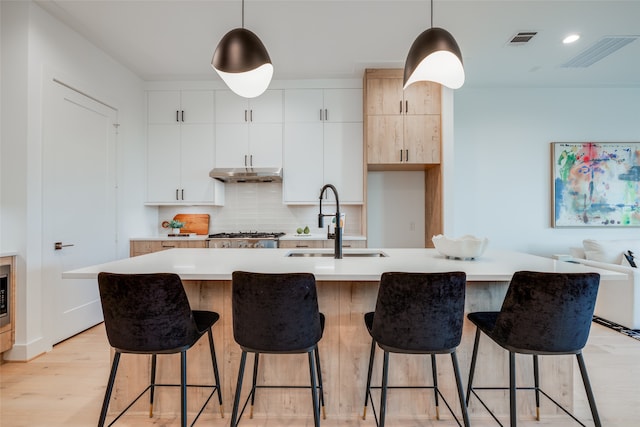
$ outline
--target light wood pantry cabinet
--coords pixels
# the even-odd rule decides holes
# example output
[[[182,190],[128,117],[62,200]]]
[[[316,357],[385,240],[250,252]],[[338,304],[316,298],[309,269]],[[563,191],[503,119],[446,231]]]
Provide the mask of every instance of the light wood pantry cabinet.
[[[367,171],[424,171],[425,193],[425,245],[433,248],[432,236],[444,233],[443,206],[443,183],[441,149],[441,107],[442,87],[438,84],[430,82],[422,82],[414,83],[405,90],[402,89],[403,69],[366,69],[364,76],[364,136]],[[367,205],[363,211],[364,224],[363,231],[366,232]]]
[[[224,189],[221,183],[212,179],[208,175],[214,164],[214,91],[197,91],[148,91],[147,96],[148,105],[147,154],[147,205],[189,204],[222,205],[224,201]]]
[[[332,184],[337,188],[341,204],[363,204],[363,163],[362,94],[361,89],[286,89],[284,99],[285,122],[284,141],[284,165],[283,199],[286,204],[301,204],[318,203],[319,191],[326,182]],[[333,199],[333,194],[329,194],[329,199]]]
[[[441,142],[441,85],[430,82],[418,82],[403,90],[403,69],[366,69],[364,79],[365,101],[364,117],[368,164],[440,164]]]
[[[174,248],[206,248],[206,240],[171,240],[130,240],[130,257],[132,257],[146,254]]]
[[[216,125],[215,166],[219,168],[270,167],[282,167],[283,115],[282,90],[267,90],[260,97],[249,99],[243,98],[230,91],[216,91]]]

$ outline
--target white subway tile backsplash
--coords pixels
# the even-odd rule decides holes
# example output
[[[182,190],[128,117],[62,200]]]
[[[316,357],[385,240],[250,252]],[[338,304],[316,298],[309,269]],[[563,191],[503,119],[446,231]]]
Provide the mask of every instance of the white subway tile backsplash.
[[[281,231],[294,234],[298,227],[309,226],[312,232],[317,233],[326,232],[326,227],[322,230],[317,227],[318,205],[299,206],[285,205],[282,201],[282,183],[225,183],[225,207],[189,206],[182,207],[172,206],[161,206],[158,210],[158,233],[162,234],[167,232],[161,228],[161,223],[166,220],[171,220],[177,213],[208,213],[210,217],[209,233],[240,231]],[[340,208],[346,215],[345,234],[361,235],[361,206],[347,205]],[[323,213],[331,213],[336,208],[332,205],[323,204]]]

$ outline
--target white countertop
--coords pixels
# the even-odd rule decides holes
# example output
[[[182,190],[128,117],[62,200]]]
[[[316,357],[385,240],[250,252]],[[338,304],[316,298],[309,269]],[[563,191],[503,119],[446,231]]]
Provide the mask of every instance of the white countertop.
[[[579,272],[594,271],[600,273],[603,280],[625,280],[625,274],[517,252],[489,250],[477,260],[455,260],[446,258],[433,249],[344,249],[343,253],[382,251],[389,257],[345,257],[341,260],[330,257],[287,257],[288,252],[302,252],[294,249],[188,249],[178,248],[63,272],[62,278],[96,278],[99,272],[132,273],[170,272],[178,274],[184,280],[231,280],[232,271],[239,270],[268,273],[299,272],[309,272],[314,274],[317,280],[330,281],[378,281],[382,273],[389,271],[422,272],[466,271],[468,281],[509,281],[514,272],[521,270],[556,272]],[[332,253],[332,249],[313,249],[301,251],[313,252],[318,251]]]

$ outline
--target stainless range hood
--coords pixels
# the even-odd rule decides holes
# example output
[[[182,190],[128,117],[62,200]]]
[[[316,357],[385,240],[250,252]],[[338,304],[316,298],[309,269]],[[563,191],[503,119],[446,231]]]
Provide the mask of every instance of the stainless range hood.
[[[282,182],[282,168],[214,168],[209,174],[210,177],[218,180],[224,182]]]

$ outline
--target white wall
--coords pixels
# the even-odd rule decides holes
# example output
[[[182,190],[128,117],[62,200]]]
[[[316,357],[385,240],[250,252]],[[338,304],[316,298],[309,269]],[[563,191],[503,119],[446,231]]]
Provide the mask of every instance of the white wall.
[[[640,228],[603,228],[551,229],[551,187],[550,142],[640,142],[640,88],[565,89],[561,88],[533,89],[490,88],[484,89],[462,88],[454,94],[455,130],[455,162],[453,208],[445,217],[447,222],[451,217],[455,226],[455,235],[472,234],[490,239],[489,247],[512,249],[543,255],[568,252],[568,246],[580,246],[584,238],[610,239],[623,238],[640,238]]]
[[[42,277],[42,126],[43,86],[45,79],[55,77],[80,90],[117,108],[120,126],[117,145],[119,194],[118,205],[119,231],[118,253],[122,258],[128,254],[128,237],[135,229],[149,226],[155,210],[144,208],[145,170],[144,94],[142,81],[99,49],[49,15],[34,3],[26,2],[1,2],[2,12],[2,131],[3,177],[11,176],[10,184],[3,178],[2,191],[2,251],[18,251],[16,346],[5,358],[21,360],[28,359],[50,348],[51,344],[43,332],[45,305],[43,298],[46,278]]]

